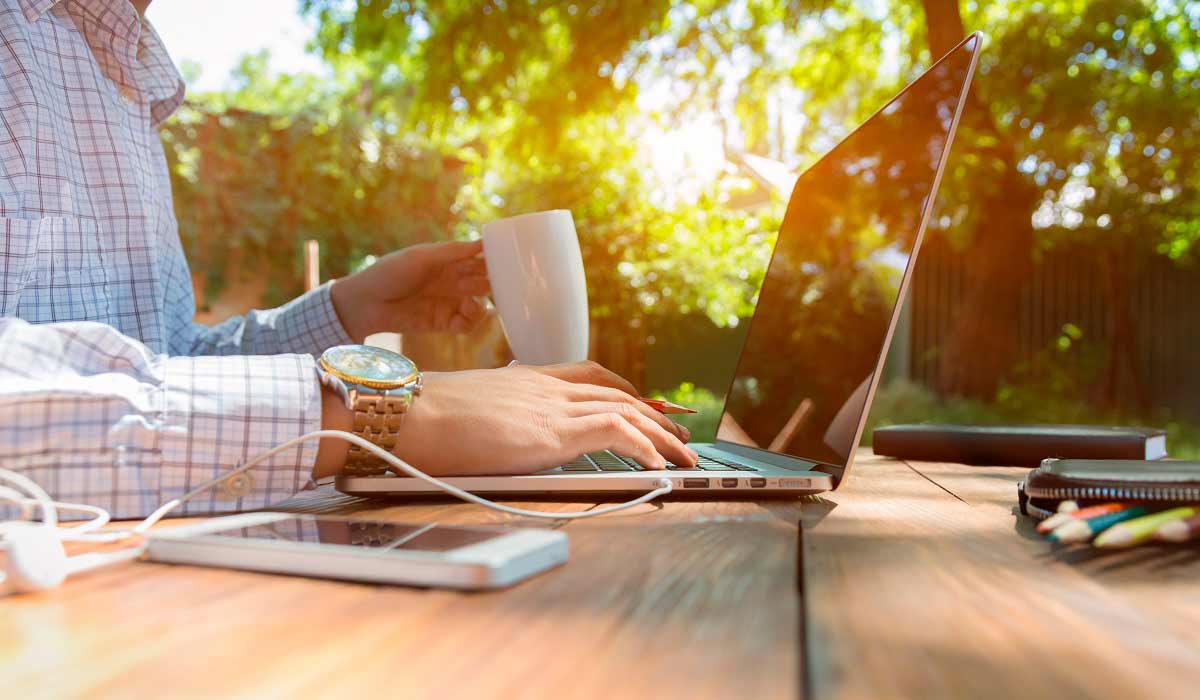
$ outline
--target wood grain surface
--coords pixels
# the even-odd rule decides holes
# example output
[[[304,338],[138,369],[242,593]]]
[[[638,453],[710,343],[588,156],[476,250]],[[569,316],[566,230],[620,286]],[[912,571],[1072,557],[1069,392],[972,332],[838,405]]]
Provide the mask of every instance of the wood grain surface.
[[[1030,520],[1015,515],[1016,484],[1028,470],[894,461],[868,457],[860,462],[846,485],[823,499],[835,505],[829,516],[803,532],[809,682],[814,696],[845,698],[913,697],[1186,698],[1200,694],[1200,555],[1195,548],[1149,547],[1106,554],[1084,547],[1056,550],[1034,534]]]
[[[844,488],[817,499],[755,502],[666,502],[603,518],[548,525],[447,501],[398,504],[318,492],[292,500],[285,509],[451,524],[508,522],[526,527],[562,527],[571,537],[570,563],[503,592],[464,593],[364,585],[142,562],[83,575],[52,592],[0,600],[0,697],[147,697],[792,698],[808,690],[817,698],[1187,698],[1200,686],[1200,549],[1157,546],[1103,555],[1086,548],[1055,550],[1033,534],[1031,523],[1014,515],[1015,485],[1026,470],[883,460],[863,453]],[[593,508],[595,503],[535,502],[523,507],[566,510]]]
[[[797,555],[800,503],[672,502],[563,525],[570,536],[570,563],[503,592],[463,593],[354,584],[143,562],[79,576],[56,591],[0,601],[0,677],[5,678],[1,697],[439,697],[488,698],[795,697],[801,687]],[[288,508],[308,512],[351,512],[402,521],[468,524],[503,521],[529,527],[548,526],[463,504],[427,503],[398,506],[328,493],[293,500]],[[520,506],[554,510],[586,509],[596,504],[538,502]]]

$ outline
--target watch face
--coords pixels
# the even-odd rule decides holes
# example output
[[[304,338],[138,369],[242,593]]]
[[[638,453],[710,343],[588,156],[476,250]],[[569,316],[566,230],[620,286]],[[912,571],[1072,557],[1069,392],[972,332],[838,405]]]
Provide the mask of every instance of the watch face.
[[[374,383],[394,383],[397,387],[411,382],[417,372],[417,368],[408,358],[386,349],[357,345],[346,345],[328,349],[320,358],[327,369],[351,381],[361,380]]]

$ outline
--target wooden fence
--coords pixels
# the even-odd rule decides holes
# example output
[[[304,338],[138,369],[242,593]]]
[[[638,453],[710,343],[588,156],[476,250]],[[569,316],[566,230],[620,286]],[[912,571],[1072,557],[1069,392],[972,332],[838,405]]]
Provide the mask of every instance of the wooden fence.
[[[1154,260],[1142,268],[1129,288],[1136,330],[1133,356],[1142,392],[1150,408],[1164,408],[1181,415],[1200,416],[1200,270],[1180,268],[1163,259]],[[1064,250],[1045,253],[1021,288],[1019,317],[1011,320],[1021,359],[1027,360],[1054,344],[1068,322],[1083,330],[1081,342],[1107,352],[1114,319],[1106,301],[1101,270],[1095,256],[1079,250]],[[938,367],[941,347],[949,336],[959,314],[970,263],[969,254],[953,250],[947,243],[934,239],[923,247],[911,288],[907,338],[897,337],[892,358],[905,357],[910,378],[940,391]],[[1136,402],[1131,381],[1116,384],[1118,402]]]

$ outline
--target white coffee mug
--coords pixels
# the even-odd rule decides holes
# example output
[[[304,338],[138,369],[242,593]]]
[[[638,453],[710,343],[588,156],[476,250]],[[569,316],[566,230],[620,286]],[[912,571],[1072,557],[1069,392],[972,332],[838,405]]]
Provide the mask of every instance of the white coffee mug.
[[[584,361],[588,353],[589,323],[585,274],[578,240],[572,216],[568,210],[553,210],[522,215],[491,222],[482,227],[483,248],[494,301],[507,339],[517,361],[523,364],[541,365]]]

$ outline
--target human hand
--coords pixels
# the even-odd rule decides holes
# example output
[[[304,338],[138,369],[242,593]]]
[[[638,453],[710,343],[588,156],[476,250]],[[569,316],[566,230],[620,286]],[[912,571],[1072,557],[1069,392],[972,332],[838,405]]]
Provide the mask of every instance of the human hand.
[[[394,454],[432,475],[526,474],[567,462],[581,454],[607,449],[630,458],[649,469],[664,469],[666,458],[679,465],[695,466],[698,455],[682,443],[690,437],[687,430],[637,400],[631,384],[593,362],[545,367],[515,366],[497,369],[425,374],[424,388],[403,421]]]
[[[475,327],[487,314],[480,298],[490,293],[490,289],[480,241],[436,243],[412,246],[384,256],[366,270],[336,281],[331,288],[332,301],[339,319],[355,342],[363,342],[368,335],[378,332],[444,332],[465,333]]]

